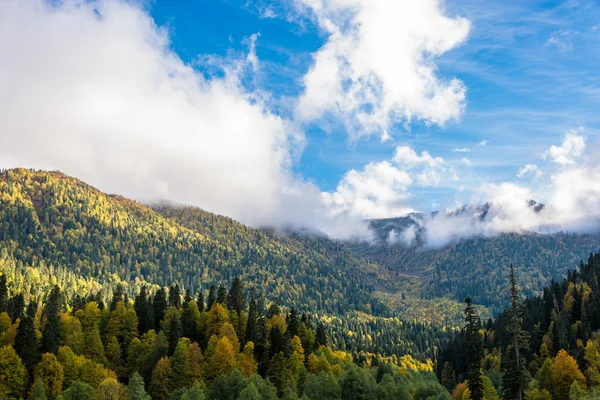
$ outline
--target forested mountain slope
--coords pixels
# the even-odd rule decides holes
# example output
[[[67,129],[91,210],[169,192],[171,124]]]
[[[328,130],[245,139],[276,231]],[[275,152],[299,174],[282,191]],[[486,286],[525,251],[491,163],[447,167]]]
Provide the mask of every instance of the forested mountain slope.
[[[44,292],[58,282],[70,298],[100,291],[103,298],[109,298],[117,283],[122,283],[130,296],[135,296],[143,285],[164,286],[176,283],[193,293],[203,291],[206,295],[209,287],[230,281],[233,276],[239,276],[249,288],[255,288],[257,295],[268,294],[268,300],[311,313],[316,318],[326,320],[333,345],[337,348],[354,352],[362,351],[432,357],[433,348],[440,346],[446,334],[442,324],[395,311],[386,305],[376,291],[381,279],[386,277],[386,270],[353,255],[343,244],[321,237],[295,236],[280,237],[273,233],[254,230],[225,217],[215,215],[195,208],[157,205],[154,209],[119,196],[107,195],[80,181],[60,173],[14,169],[0,172],[0,271],[10,276],[12,290],[23,289],[27,297]]]
[[[518,266],[518,277],[525,295],[529,296],[540,294],[542,289],[553,279],[563,279],[566,275],[567,271],[592,252],[600,250],[600,234],[579,235],[566,233],[559,233],[551,235],[531,234],[504,234],[493,237],[473,237],[452,243],[442,248],[429,248],[420,244],[408,245],[399,241],[393,243],[388,240],[392,231],[399,233],[412,224],[414,216],[406,217],[371,221],[371,226],[376,232],[378,240],[375,244],[363,243],[352,243],[350,247],[356,255],[372,260],[394,272],[395,276],[390,285],[403,292],[411,292],[415,295],[427,299],[446,297],[461,301],[469,295],[475,303],[491,307],[495,311],[501,311],[506,304],[508,283],[507,266],[512,263]]]

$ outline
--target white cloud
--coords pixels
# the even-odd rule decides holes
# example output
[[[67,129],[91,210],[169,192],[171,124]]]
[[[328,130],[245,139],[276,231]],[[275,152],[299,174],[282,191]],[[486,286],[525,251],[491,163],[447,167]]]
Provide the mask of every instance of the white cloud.
[[[60,169],[105,191],[117,193],[143,201],[168,200],[195,205],[255,225],[282,225],[296,223],[331,232],[336,229],[321,201],[320,191],[314,185],[294,176],[290,170],[295,156],[301,152],[303,136],[291,123],[270,112],[263,99],[269,94],[245,89],[239,81],[258,70],[259,61],[254,50],[257,35],[247,39],[248,53],[225,58],[204,56],[199,59],[217,73],[207,77],[182,61],[171,49],[167,30],[156,26],[150,15],[136,2],[115,1],[81,2],[7,1],[0,2],[0,48],[3,56],[0,65],[0,117],[0,166]],[[343,232],[357,228],[344,226]]]
[[[555,46],[564,51],[571,51],[573,48],[573,44],[571,38],[574,32],[567,30],[558,30],[560,31],[553,32],[548,39],[545,44],[547,46]]]
[[[456,47],[466,40],[470,27],[469,21],[460,17],[447,17],[438,0],[404,1],[374,0],[297,0],[297,4],[311,13],[319,26],[328,36],[327,42],[314,55],[314,63],[304,78],[305,91],[298,103],[297,114],[306,121],[317,120],[329,114],[339,117],[346,122],[349,133],[354,137],[378,132],[384,139],[389,138],[389,128],[394,123],[418,119],[430,124],[444,124],[450,120],[459,118],[464,107],[466,88],[460,80],[439,77],[434,59]]]
[[[415,224],[420,228],[404,232],[396,232],[396,236],[409,243],[415,240],[415,235],[421,235],[427,246],[436,247],[446,245],[450,242],[473,236],[492,236],[509,232],[535,232],[544,234],[565,231],[577,233],[598,232],[600,224],[600,159],[594,147],[585,151],[585,142],[584,137],[571,132],[564,136],[562,146],[551,146],[549,152],[543,156],[556,164],[548,164],[549,171],[543,171],[537,164],[528,164],[519,171],[519,178],[531,173],[540,178],[547,175],[548,180],[534,188],[515,183],[486,184],[470,199],[470,204],[485,204],[485,207],[470,206],[465,208],[451,209],[415,220]],[[543,206],[529,202],[532,200],[539,201]]]
[[[392,216],[403,215],[413,210],[405,204],[409,197],[406,189],[412,184],[412,180],[407,172],[400,170],[387,161],[378,163],[370,163],[361,171],[352,170],[346,173],[338,185],[334,193],[325,192],[322,194],[324,202],[330,209],[332,214],[357,216],[363,218],[383,218]]]
[[[479,142],[477,146],[479,147],[483,147],[487,145],[490,142],[487,140],[483,140]]]
[[[468,166],[471,166],[472,164],[471,160],[469,158],[465,157],[464,156],[461,160],[461,162]]]
[[[472,151],[468,148],[454,148],[452,151],[452,152],[457,153],[466,153]]]
[[[581,155],[585,147],[585,141],[582,135],[578,135],[575,131],[571,131],[565,134],[561,146],[551,146],[549,150],[544,155],[544,159],[549,159],[554,162],[561,165],[566,165],[573,164],[577,158]]]
[[[518,178],[522,178],[526,176],[527,175],[532,174],[536,177],[537,177],[541,176],[542,172],[536,164],[526,164],[524,167],[520,168],[518,173],[517,176]]]

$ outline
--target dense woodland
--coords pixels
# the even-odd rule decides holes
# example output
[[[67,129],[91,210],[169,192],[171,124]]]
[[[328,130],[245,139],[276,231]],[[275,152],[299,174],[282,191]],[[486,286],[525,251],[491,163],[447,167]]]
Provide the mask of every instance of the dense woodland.
[[[250,291],[250,300],[246,301],[247,291],[239,277],[234,279],[229,289],[211,287],[205,300],[203,295],[182,294],[178,285],[159,289],[153,294],[144,286],[134,300],[128,297],[122,285],[118,284],[106,304],[100,294],[68,299],[58,285],[37,299],[14,288],[3,274],[0,278],[0,398],[11,399],[187,399],[374,399],[448,399],[450,394],[437,381],[430,364],[421,363],[408,356],[388,359],[373,355],[352,354],[331,349],[323,322],[316,324],[308,314],[301,315],[292,308],[285,314],[277,303],[271,303],[267,309],[263,300]]]
[[[32,289],[42,293],[58,283],[69,298],[100,292],[106,299],[118,283],[122,284],[126,293],[133,297],[144,286],[167,286],[177,283],[182,288],[207,294],[208,288],[239,276],[260,295],[303,312],[310,312],[316,320],[325,319],[333,345],[337,349],[354,352],[381,352],[388,355],[410,354],[423,360],[433,356],[433,348],[441,346],[447,336],[444,324],[424,318],[417,313],[399,313],[377,296],[374,287],[378,281],[387,279],[387,270],[355,256],[342,244],[323,237],[303,235],[280,236],[272,232],[254,230],[225,217],[212,214],[196,208],[158,205],[151,208],[118,196],[106,195],[76,179],[54,172],[14,169],[0,172],[0,266],[29,293]]]
[[[426,299],[449,298],[461,302],[467,297],[471,297],[474,303],[489,307],[493,313],[500,313],[507,305],[509,282],[505,272],[507,264],[519,262],[519,268],[516,272],[523,294],[529,297],[541,294],[544,287],[548,286],[552,279],[561,280],[565,278],[569,269],[600,248],[600,235],[596,233],[583,235],[564,233],[545,235],[532,233],[524,234],[505,234],[493,237],[473,237],[452,243],[442,248],[433,249],[420,246],[408,246],[402,242],[390,243],[388,239],[392,230],[400,232],[412,223],[410,217],[371,221],[371,226],[380,238],[377,244],[354,243],[351,247],[356,254],[376,262],[392,271],[396,274],[396,279],[390,280],[394,289]],[[444,307],[443,311],[447,313],[448,309]]]
[[[440,352],[437,364],[437,373],[443,385],[453,391],[452,399],[472,398],[467,390],[470,382],[480,379],[485,389],[486,400],[502,398],[507,400],[521,398],[534,400],[600,399],[600,264],[600,252],[589,256],[587,264],[582,262],[578,271],[569,272],[566,280],[553,283],[543,290],[543,295],[521,301],[515,274],[506,272],[511,277],[509,287],[510,307],[495,319],[482,323],[476,313],[470,324],[455,337],[447,347]]]

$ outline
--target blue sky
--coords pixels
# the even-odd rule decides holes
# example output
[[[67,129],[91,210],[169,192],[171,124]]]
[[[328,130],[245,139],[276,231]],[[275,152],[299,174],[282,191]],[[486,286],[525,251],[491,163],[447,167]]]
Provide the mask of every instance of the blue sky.
[[[0,7],[0,48],[5,60],[0,69],[0,116],[6,128],[0,131],[0,167],[59,169],[110,193],[117,193],[146,202],[164,200],[195,205],[257,226],[301,224],[336,235],[362,230],[364,218],[381,218],[487,202],[496,203],[504,216],[492,231],[538,230],[550,226],[581,231],[581,221],[600,211],[600,159],[598,155],[600,80],[600,6],[593,0],[538,1],[400,0],[211,0],[177,1],[72,0],[63,2],[5,0]],[[524,199],[542,200],[552,212],[541,219],[527,215]]]
[[[457,186],[474,187],[483,182],[498,182],[514,180],[519,169],[526,164],[537,162],[550,145],[559,143],[564,132],[582,127],[588,140],[597,136],[599,124],[598,101],[600,97],[600,10],[593,1],[445,1],[446,15],[466,17],[472,24],[467,41],[435,59],[439,76],[448,79],[455,77],[463,81],[467,89],[465,108],[459,120],[447,122],[444,126],[416,121],[407,126],[402,123],[393,125],[391,140],[383,142],[376,136],[350,140],[343,126],[325,127],[314,124],[305,127],[306,146],[294,169],[305,178],[313,180],[324,191],[333,191],[346,171],[361,168],[369,162],[389,159],[398,145],[405,144],[458,164],[466,156],[472,165],[461,168],[461,180],[440,187],[415,189],[418,198],[417,207],[428,210],[452,201]],[[299,16],[284,2],[241,0],[206,0],[183,2],[156,0],[149,6],[156,23],[169,29],[173,48],[185,62],[194,62],[201,53],[224,56],[233,51],[246,52],[245,39],[256,33],[260,34],[256,42],[256,53],[262,64],[259,85],[278,99],[301,96],[302,78],[312,64],[312,55],[327,42],[327,37],[309,17]],[[469,153],[452,153],[454,148],[468,148]],[[485,139],[487,146],[476,146]],[[394,52],[393,41],[389,50]]]

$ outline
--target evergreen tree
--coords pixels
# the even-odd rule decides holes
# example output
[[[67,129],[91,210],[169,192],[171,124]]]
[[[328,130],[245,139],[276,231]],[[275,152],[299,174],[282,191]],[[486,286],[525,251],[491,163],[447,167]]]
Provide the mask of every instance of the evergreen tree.
[[[245,342],[251,341],[256,343],[256,336],[258,315],[255,298],[254,297],[254,289],[252,292],[249,304],[248,317],[246,325]]]
[[[217,303],[221,304],[225,306],[227,305],[226,300],[227,302],[227,290],[223,285],[219,285],[219,287],[217,293]]]
[[[25,302],[24,297],[22,291],[15,296],[10,299],[8,309],[8,313],[14,323],[16,319],[21,317],[25,309]]]
[[[75,381],[67,390],[63,392],[61,400],[83,400],[92,399],[93,393],[93,388],[88,384],[84,382],[79,381]]]
[[[154,327],[153,310],[151,304],[149,303],[148,296],[147,288],[144,286],[136,297],[134,303],[134,309],[136,313],[138,320],[138,330],[140,335],[142,335]]]
[[[177,308],[181,308],[181,293],[180,288],[178,284],[173,284],[169,289],[169,306]]]
[[[508,329],[511,336],[511,345],[507,350],[507,355],[504,364],[504,373],[502,378],[503,396],[504,400],[523,400],[523,390],[527,387],[529,375],[526,364],[521,352],[527,348],[528,338],[526,333],[523,328],[522,308],[513,266],[511,263],[510,268],[510,308],[508,312]]]
[[[240,278],[236,276],[231,284],[231,288],[228,295],[228,309],[234,311],[238,313],[238,315],[244,310],[245,306],[245,302],[244,287],[242,282]]]
[[[7,285],[7,280],[6,275],[3,274],[0,278],[0,313],[7,312],[8,312],[8,303],[9,297]]]
[[[146,392],[143,378],[137,373],[139,372],[135,372],[129,380],[129,384],[127,389],[129,398],[129,400],[151,400],[151,397]]]
[[[316,336],[316,342],[317,346],[327,346],[328,344],[327,334],[325,328],[325,327],[322,322],[319,322],[317,329]]]
[[[120,302],[124,301],[124,295],[125,295],[123,286],[120,282],[116,287],[115,291],[113,292],[113,296],[110,304],[109,309],[111,312],[115,310],[117,303]]]
[[[207,310],[211,310],[214,305],[217,302],[216,289],[214,285],[212,286],[210,286],[209,291],[207,302]]]
[[[202,290],[201,289],[198,293],[197,303],[198,307],[198,311],[201,313],[204,312],[205,308],[204,298]]]
[[[293,307],[292,307],[286,318],[287,328],[287,333],[289,338],[293,338],[293,337],[298,335],[299,329],[299,320],[298,315],[295,308]]]
[[[467,364],[467,373],[468,385],[471,395],[471,400],[483,400],[484,396],[484,388],[481,373],[481,367],[483,356],[483,346],[482,337],[480,333],[481,325],[480,320],[475,311],[474,307],[470,298],[465,299],[466,306],[464,310],[466,325],[464,329],[465,339],[465,352]]]
[[[46,395],[45,386],[43,380],[39,379],[36,379],[31,389],[31,393],[29,399],[30,400],[47,400],[48,398]]]
[[[199,318],[199,314],[196,302],[190,300],[184,302],[181,315],[182,336],[187,338],[193,341],[196,339],[197,323],[197,319]]]
[[[27,369],[31,372],[37,362],[39,355],[39,346],[35,326],[35,316],[37,309],[37,305],[35,301],[30,301],[27,308],[27,312],[20,321],[15,339],[15,349],[23,362]]]
[[[157,330],[160,328],[160,324],[164,317],[165,312],[167,309],[167,299],[165,290],[161,287],[156,293],[153,300],[153,307],[154,325]]]
[[[44,315],[45,315],[46,321],[42,335],[42,352],[47,353],[56,353],[60,344],[60,332],[61,334],[60,317],[59,313],[61,309],[62,299],[61,293],[57,284],[51,292],[46,304]]]

